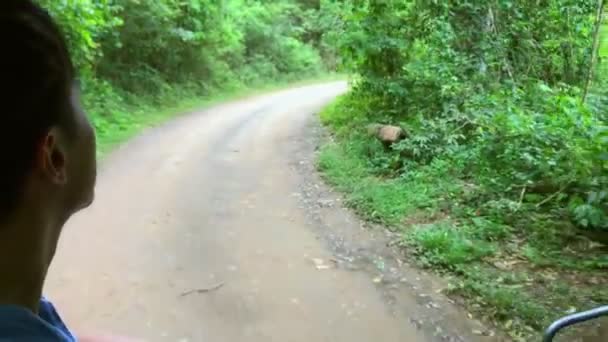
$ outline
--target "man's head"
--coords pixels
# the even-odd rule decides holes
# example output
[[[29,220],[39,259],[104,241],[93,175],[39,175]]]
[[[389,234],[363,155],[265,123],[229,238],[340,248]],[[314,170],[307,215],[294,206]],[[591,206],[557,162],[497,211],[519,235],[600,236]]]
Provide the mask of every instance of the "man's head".
[[[53,232],[43,232],[44,235],[58,237],[60,228],[68,217],[78,210],[89,205],[92,201],[96,170],[95,153],[95,138],[93,128],[81,108],[79,89],[75,79],[75,71],[62,35],[48,14],[29,0],[0,0],[0,42],[3,48],[0,54],[0,79],[4,84],[0,94],[0,110],[2,121],[0,128],[0,157],[3,165],[0,171],[0,225],[10,224],[19,215],[40,216],[43,225],[54,226]]]

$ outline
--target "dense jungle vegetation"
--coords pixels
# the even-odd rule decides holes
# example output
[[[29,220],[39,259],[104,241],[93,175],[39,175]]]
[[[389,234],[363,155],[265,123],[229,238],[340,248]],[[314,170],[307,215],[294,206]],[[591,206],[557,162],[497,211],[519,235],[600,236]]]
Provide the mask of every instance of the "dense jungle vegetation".
[[[308,0],[254,1],[242,0],[219,1],[205,0],[162,0],[154,1],[132,0],[40,0],[61,25],[68,39],[75,64],[79,70],[86,106],[94,120],[101,148],[105,149],[115,141],[121,141],[142,126],[159,121],[183,107],[200,105],[200,98],[212,98],[244,89],[321,77],[336,68],[333,51],[324,40],[322,34],[333,24],[320,14],[320,1]]]
[[[247,88],[319,77],[337,69],[352,76],[352,90],[321,112],[321,120],[332,130],[332,140],[321,150],[318,165],[326,179],[346,194],[348,204],[365,217],[401,233],[404,252],[450,279],[449,293],[464,299],[471,311],[488,318],[520,340],[528,340],[555,317],[608,302],[608,104],[608,81],[604,59],[608,57],[608,32],[604,35],[603,0],[456,0],[434,1],[410,0],[156,0],[41,0],[64,27],[81,79],[87,107],[94,120],[103,147],[166,115],[156,114],[159,108],[174,108],[189,101]],[[405,139],[386,147],[365,130],[369,123],[392,124],[405,130]]]
[[[451,279],[449,292],[467,300],[469,307],[505,328],[516,340],[528,340],[559,315],[605,304],[608,300],[608,150],[607,86],[604,61],[608,47],[602,39],[603,2],[598,0],[500,1],[364,1],[342,1],[339,12],[339,38],[336,42],[344,69],[354,76],[353,90],[322,112],[322,120],[335,132],[334,139],[322,152],[318,163],[328,180],[347,193],[348,203],[366,217],[400,231],[405,252]],[[368,123],[390,124],[404,128],[405,138],[387,148],[365,132]]]

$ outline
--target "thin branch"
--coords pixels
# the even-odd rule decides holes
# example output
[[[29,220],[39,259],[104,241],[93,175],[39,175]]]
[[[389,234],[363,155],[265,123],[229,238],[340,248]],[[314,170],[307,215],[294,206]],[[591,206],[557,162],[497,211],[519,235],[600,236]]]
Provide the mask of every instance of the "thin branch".
[[[564,185],[562,188],[545,199],[537,204],[536,203],[536,208],[540,208],[543,205],[547,203],[563,192],[567,188],[569,184]]]
[[[474,124],[475,123],[468,118],[465,118],[465,123],[456,128],[450,132],[450,136],[451,135],[459,131],[464,128],[468,125],[470,124]]]
[[[488,14],[491,27],[494,33],[497,40],[499,36],[497,25],[496,27],[496,16],[493,11],[492,6],[489,6],[489,10]],[[513,84],[515,83],[514,73],[510,63],[509,62],[506,56],[507,55],[503,55],[503,65],[504,69],[507,73]]]
[[[188,295],[196,293],[199,294],[211,292],[219,289],[225,285],[224,281],[208,288],[197,289],[194,289],[189,291],[183,292],[185,293],[180,294],[180,297],[188,296]]]
[[[593,37],[593,44],[591,58],[583,93],[582,101],[584,104],[588,95],[592,80],[593,74],[594,69],[596,65],[597,55],[599,44],[599,36],[600,30],[602,23],[602,17],[604,4],[604,0],[598,0],[598,4],[597,9],[595,25]]]
[[[518,205],[518,209],[520,208],[523,202],[524,197],[526,192],[526,187],[525,185],[522,189],[522,190],[520,194]]]

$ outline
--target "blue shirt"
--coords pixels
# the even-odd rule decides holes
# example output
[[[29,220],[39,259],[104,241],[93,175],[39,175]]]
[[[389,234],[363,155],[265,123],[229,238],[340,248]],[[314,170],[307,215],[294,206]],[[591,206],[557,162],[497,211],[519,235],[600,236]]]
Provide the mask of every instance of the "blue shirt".
[[[68,329],[61,319],[51,302],[42,297],[40,302],[39,315],[36,315],[27,309],[15,306],[0,306],[0,342],[17,341],[22,341],[26,342],[30,341],[55,342],[76,342],[77,340]]]

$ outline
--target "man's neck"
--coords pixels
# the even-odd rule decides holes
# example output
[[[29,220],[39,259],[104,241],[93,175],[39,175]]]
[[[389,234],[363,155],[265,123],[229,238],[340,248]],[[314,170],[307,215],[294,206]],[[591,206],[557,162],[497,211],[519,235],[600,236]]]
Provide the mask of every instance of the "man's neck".
[[[6,224],[0,225],[0,278],[0,305],[12,305],[26,308],[38,314],[38,308],[46,275],[54,250],[54,246],[49,246],[49,238],[44,232],[49,230],[44,225],[44,220],[29,215],[14,219]]]

